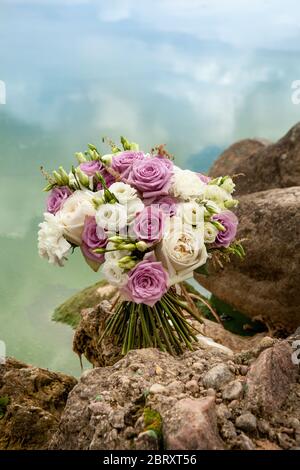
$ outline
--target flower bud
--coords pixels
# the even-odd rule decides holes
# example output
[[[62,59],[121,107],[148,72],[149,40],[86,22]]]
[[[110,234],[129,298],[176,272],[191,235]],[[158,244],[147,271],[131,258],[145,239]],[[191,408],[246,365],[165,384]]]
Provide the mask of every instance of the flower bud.
[[[67,185],[69,184],[69,177],[68,175],[62,166],[59,167],[59,172],[61,176],[61,178],[64,184]]]
[[[78,163],[83,163],[87,161],[87,159],[83,153],[81,152],[77,152],[76,151],[75,156],[78,161]]]
[[[80,168],[76,168],[76,170],[75,171],[81,185],[85,187],[89,187],[89,180],[88,176],[84,173],[82,172]]]
[[[103,198],[96,198],[96,197],[92,199],[93,204],[96,210],[103,204],[104,204],[104,202]]]
[[[226,230],[224,226],[219,222],[215,220],[211,220],[211,223],[220,231],[224,231]]]
[[[131,251],[135,249],[136,249],[136,244],[134,243],[125,243],[120,245],[120,249]]]
[[[232,179],[228,176],[227,176],[223,178],[223,183],[219,186],[230,194],[234,191],[235,186],[236,186]]]
[[[239,202],[239,201],[235,199],[230,199],[232,200],[226,200],[224,203],[225,208],[230,209],[238,206]]]
[[[63,186],[64,184],[60,174],[56,171],[53,171],[53,175],[55,179],[55,180],[59,186]]]
[[[122,243],[124,242],[124,238],[121,237],[116,235],[116,236],[109,237],[108,240],[116,244]]]
[[[136,261],[130,256],[126,256],[122,258],[118,261],[118,263],[119,267],[123,269],[131,269],[136,265]]]
[[[125,150],[130,150],[131,148],[131,146],[129,142],[125,137],[121,136],[121,143],[123,147],[124,150],[127,151]]]
[[[147,243],[143,241],[140,241],[135,244],[137,245],[135,245],[138,250],[142,252],[146,251],[148,249],[148,245]]]
[[[113,157],[113,155],[111,154],[106,154],[101,157],[101,161],[106,165],[111,165]]]
[[[135,143],[136,142],[131,142],[130,145],[130,150],[135,151],[139,151],[139,144]]]

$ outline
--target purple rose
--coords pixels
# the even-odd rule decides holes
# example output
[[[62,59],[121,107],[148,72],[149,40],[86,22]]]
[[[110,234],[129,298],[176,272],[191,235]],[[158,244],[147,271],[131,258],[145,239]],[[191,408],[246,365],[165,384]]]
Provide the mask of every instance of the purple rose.
[[[144,208],[138,215],[135,220],[134,225],[134,232],[138,239],[143,241],[152,243],[159,241],[162,237],[163,230],[164,224],[164,218],[165,216],[162,210],[154,206],[150,206]]]
[[[82,171],[84,173],[88,176],[93,176],[98,172],[100,172],[105,168],[100,160],[91,160],[93,161],[88,161],[80,164],[79,167]]]
[[[154,257],[150,257],[137,264],[128,274],[129,278],[126,285],[122,290],[122,293],[130,300],[138,304],[142,303],[153,307],[154,304],[161,299],[168,289],[168,281],[169,279],[168,274],[164,269],[161,262],[154,261]]]
[[[130,170],[132,166],[135,161],[140,161],[146,158],[143,152],[131,151],[126,151],[119,153],[113,157],[112,162],[112,168],[117,172],[124,178],[127,178],[130,172]]]
[[[106,246],[108,241],[104,230],[97,226],[94,216],[86,216],[82,236],[82,240],[81,249],[85,257],[97,262],[100,263],[104,262],[104,254],[98,253],[94,253],[93,250],[97,248],[102,248]]]
[[[164,214],[170,217],[176,215],[177,211],[177,201],[174,197],[166,195],[167,196],[145,199],[143,201],[146,207],[147,206],[153,205],[161,209]]]
[[[173,163],[169,160],[167,165],[164,160],[167,160],[160,157],[156,157],[152,158],[146,158],[140,161],[135,161],[132,166],[128,179],[128,183],[130,184],[142,193],[144,198],[156,197],[158,196],[167,195],[171,184],[171,178],[173,174]]]
[[[197,175],[201,181],[207,184],[211,179],[211,177],[205,175],[200,173],[197,173]]]
[[[107,187],[111,186],[115,181],[115,180],[114,176],[105,169],[104,168],[101,172],[101,174],[103,177],[105,181]],[[102,183],[100,182],[98,182],[96,190],[98,191],[102,189],[103,189]]]
[[[236,235],[238,223],[238,219],[234,213],[230,211],[224,211],[214,215],[211,219],[218,221],[224,226],[225,230],[223,231],[219,231],[214,244],[218,247],[228,247]]]
[[[47,211],[55,215],[61,208],[63,205],[65,201],[72,193],[68,186],[62,186],[60,187],[56,187],[53,189],[48,197],[47,202]]]

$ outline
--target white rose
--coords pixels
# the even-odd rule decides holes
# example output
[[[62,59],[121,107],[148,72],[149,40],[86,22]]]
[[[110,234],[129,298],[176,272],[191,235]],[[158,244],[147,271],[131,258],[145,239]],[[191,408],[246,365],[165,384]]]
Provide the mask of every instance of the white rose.
[[[157,246],[156,251],[157,259],[161,261],[169,273],[170,278],[169,285],[175,284],[192,277],[194,270],[205,263],[207,259],[207,252],[204,243],[203,231],[199,230],[195,230],[175,221],[176,217],[173,217],[171,223],[169,223],[163,239]]]
[[[202,182],[197,174],[189,170],[183,170],[175,166],[173,179],[170,191],[175,197],[181,198],[185,200],[190,200],[191,198],[200,197],[203,195],[204,188],[206,187],[206,184]]]
[[[119,260],[125,256],[130,255],[130,252],[126,250],[118,250],[116,251],[107,251],[105,254],[105,260],[110,262],[114,262],[117,263],[118,261]],[[115,248],[115,244],[113,242],[109,242],[106,247],[106,250],[112,250]]]
[[[111,234],[115,234],[121,230],[126,226],[127,222],[127,212],[126,207],[118,203],[108,203],[100,206],[97,210],[95,216],[97,225],[105,230],[109,231]]]
[[[128,279],[128,275],[119,266],[116,262],[110,260],[106,260],[103,265],[103,273],[106,279],[110,284],[114,286],[121,287],[125,285],[127,283]]]
[[[85,216],[95,216],[95,209],[92,201],[94,197],[94,193],[82,190],[77,190],[65,201],[61,210],[57,213],[61,223],[64,228],[64,234],[69,242],[80,246],[82,240],[81,238],[84,225]]]
[[[207,243],[213,243],[215,240],[218,233],[218,229],[211,223],[209,222],[205,222],[204,225],[204,242]]]
[[[225,208],[224,203],[225,201],[232,200],[232,196],[226,191],[222,188],[216,185],[212,184],[208,184],[205,186],[204,193],[204,199],[206,199],[210,200],[214,202],[223,209]]]
[[[129,185],[122,182],[115,182],[109,187],[109,191],[114,194],[117,198],[120,204],[124,204],[137,198],[137,193],[136,189]]]
[[[44,215],[45,221],[39,224],[40,229],[38,233],[38,250],[41,257],[45,258],[52,264],[56,264],[62,267],[66,257],[69,252],[71,247],[70,243],[64,238],[63,233],[64,230],[58,217],[54,215],[49,213],[45,213]]]
[[[192,226],[196,228],[203,228],[204,220],[204,210],[203,206],[201,206],[194,201],[190,201],[192,202],[183,203],[179,204],[177,210],[178,214],[182,219],[183,223]]]

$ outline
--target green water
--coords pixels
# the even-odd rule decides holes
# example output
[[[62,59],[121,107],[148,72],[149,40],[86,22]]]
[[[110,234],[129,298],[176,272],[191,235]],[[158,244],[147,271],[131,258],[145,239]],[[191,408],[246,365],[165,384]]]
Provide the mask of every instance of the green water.
[[[299,5],[289,0],[283,4],[279,2],[248,2],[247,8],[238,2],[155,2],[146,0],[142,2],[75,1],[0,0],[0,80],[6,84],[6,104],[0,104],[0,339],[6,343],[7,354],[33,364],[75,374],[80,372],[78,360],[71,351],[72,331],[66,326],[53,323],[50,319],[54,308],[75,292],[97,281],[99,277],[75,254],[63,269],[52,267],[38,257],[36,246],[37,226],[44,208],[43,182],[38,170],[41,163],[49,170],[62,163],[67,168],[71,163],[73,153],[84,148],[87,142],[99,142],[101,136],[106,135],[116,138],[121,134],[140,143],[146,151],[156,144],[166,143],[178,163],[193,169],[206,171],[218,154],[229,144],[241,138],[257,136],[276,140],[300,118],[300,107],[291,103],[291,82],[300,78],[298,15],[300,11]]]

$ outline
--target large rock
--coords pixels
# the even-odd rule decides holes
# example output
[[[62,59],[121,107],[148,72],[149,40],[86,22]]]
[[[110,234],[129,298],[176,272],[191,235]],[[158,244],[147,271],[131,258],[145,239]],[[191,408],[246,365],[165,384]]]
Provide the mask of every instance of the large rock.
[[[274,414],[282,405],[285,401],[290,391],[292,383],[295,383],[298,372],[298,366],[294,365],[292,361],[292,349],[288,341],[282,341],[274,346],[263,351],[256,361],[253,363],[247,376],[247,391],[246,398],[249,408],[253,408],[265,414]]]
[[[49,446],[50,449],[109,450],[153,450],[240,449],[257,449],[292,448],[298,445],[300,426],[300,386],[297,368],[292,369],[288,342],[263,340],[258,348],[229,357],[216,350],[201,349],[186,352],[177,358],[152,348],[130,351],[127,356],[112,366],[93,369],[85,372],[70,394],[59,426]],[[212,371],[214,376],[216,371],[224,371],[218,375],[223,385],[215,383],[217,390],[212,389],[206,375]],[[225,385],[233,376],[235,381]],[[234,390],[233,384],[238,384],[239,388]],[[226,380],[222,380],[226,369]]]
[[[195,275],[196,279],[205,287],[221,299],[251,317],[260,319],[268,324],[271,330],[283,334],[293,332],[300,324],[300,191],[300,187],[274,189],[241,196],[237,212],[240,222],[237,237],[246,239],[244,243],[246,254],[244,262],[233,257],[232,262],[226,265],[224,269],[217,272],[210,266],[210,276]]]
[[[165,446],[166,450],[209,450],[224,449],[224,444],[220,438],[218,431],[214,400],[213,396],[201,399],[185,398],[178,401],[174,407],[169,412],[170,415],[164,424]]]
[[[46,449],[51,437],[56,430],[69,393],[77,382],[75,378],[63,374],[51,372],[47,370],[29,366],[13,359],[7,359],[5,364],[0,365],[0,405],[2,418],[0,420],[0,449],[4,450],[33,449]],[[5,409],[1,408],[1,401],[6,403]]]
[[[130,351],[124,359],[109,367],[96,368],[83,374],[78,384],[70,393],[67,405],[58,430],[50,446],[51,449],[134,449],[159,447],[178,448],[184,441],[184,437],[178,426],[179,421],[181,429],[189,429],[190,444],[186,439],[185,444],[190,449],[221,448],[222,444],[215,424],[215,405],[213,399],[205,400],[200,399],[200,386],[190,387],[193,365],[197,365],[194,371],[198,370],[199,361],[203,361],[204,369],[214,367],[224,356],[205,350],[186,352],[183,356],[173,357],[163,352],[150,348]],[[194,380],[196,386],[201,377],[196,374]],[[156,439],[156,443],[150,440],[151,436]],[[193,421],[190,417],[194,413]]]
[[[267,145],[267,142],[251,140],[249,139],[238,142],[229,147],[218,159],[211,168],[209,174],[212,176],[218,176],[226,174],[243,174],[244,176],[237,177],[237,195],[253,193],[270,189],[296,186],[300,186],[300,123],[298,123],[282,138],[276,143]]]

